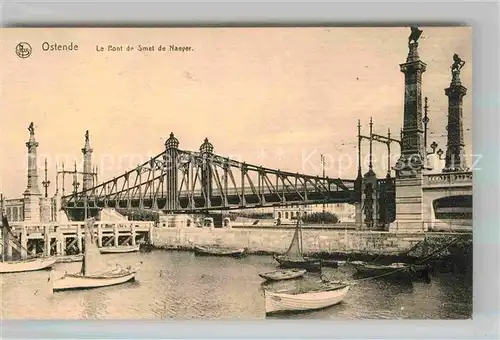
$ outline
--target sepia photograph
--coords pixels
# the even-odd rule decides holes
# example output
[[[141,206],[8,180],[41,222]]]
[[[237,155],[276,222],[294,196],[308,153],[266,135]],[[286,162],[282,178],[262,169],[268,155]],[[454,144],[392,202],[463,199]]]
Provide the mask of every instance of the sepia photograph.
[[[403,26],[391,27],[6,28],[2,28],[2,57],[0,198],[2,222],[0,276],[1,320],[215,319],[220,320],[320,319],[341,320],[380,319],[472,319],[473,293],[473,172],[481,169],[481,156],[472,153],[472,28],[465,26]]]

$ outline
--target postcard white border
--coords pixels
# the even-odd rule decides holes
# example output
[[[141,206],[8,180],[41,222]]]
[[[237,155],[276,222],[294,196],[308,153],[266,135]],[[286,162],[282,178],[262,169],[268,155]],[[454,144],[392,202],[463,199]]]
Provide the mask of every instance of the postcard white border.
[[[473,320],[461,321],[367,321],[273,321],[175,321],[0,321],[0,338],[48,339],[113,338],[144,339],[175,338],[231,338],[261,338],[306,339],[321,338],[368,339],[425,339],[494,339],[499,338],[500,275],[499,250],[499,180],[500,176],[499,151],[499,44],[499,7],[497,1],[472,2],[446,1],[386,1],[344,2],[324,1],[313,3],[290,1],[259,2],[227,1],[187,1],[179,2],[157,1],[54,1],[5,0],[2,6],[1,26],[237,26],[368,26],[398,26],[411,24],[444,26],[465,24],[473,26],[474,43],[473,80],[474,95],[473,106],[473,144],[474,154],[484,154],[482,168],[474,173],[474,281]]]

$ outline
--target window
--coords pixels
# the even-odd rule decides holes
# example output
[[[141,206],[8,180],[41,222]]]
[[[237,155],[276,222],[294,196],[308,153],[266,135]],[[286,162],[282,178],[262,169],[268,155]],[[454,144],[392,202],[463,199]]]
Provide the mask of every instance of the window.
[[[278,218],[280,218],[281,220],[282,214],[279,210],[278,213]]]
[[[285,212],[285,219],[286,219],[290,218],[288,216],[288,212]]]
[[[13,207],[13,221],[18,221],[18,209],[17,207]]]

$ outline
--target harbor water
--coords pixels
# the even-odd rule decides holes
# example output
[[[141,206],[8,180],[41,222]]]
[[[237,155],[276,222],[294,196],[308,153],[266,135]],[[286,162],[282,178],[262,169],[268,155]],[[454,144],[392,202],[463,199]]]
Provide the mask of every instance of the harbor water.
[[[118,263],[123,266],[142,264],[135,281],[116,286],[87,290],[57,292],[52,293],[50,278],[59,273],[79,271],[81,263],[59,263],[54,266],[52,275],[49,270],[33,272],[6,274],[0,275],[1,283],[0,297],[3,319],[245,319],[266,319],[263,289],[277,290],[320,281],[318,274],[307,274],[303,279],[264,284],[258,273],[274,270],[277,265],[271,256],[260,256],[254,255],[239,259],[219,257],[197,257],[192,252],[155,251],[148,253],[115,254],[105,255],[105,260],[110,264]],[[423,281],[400,282],[383,279],[368,280],[353,286],[341,304],[322,310],[272,316],[272,318],[321,319],[467,319],[472,317],[472,279],[459,274],[436,273],[429,284]],[[352,279],[354,270],[349,264],[336,269],[324,268],[322,274],[331,279]]]

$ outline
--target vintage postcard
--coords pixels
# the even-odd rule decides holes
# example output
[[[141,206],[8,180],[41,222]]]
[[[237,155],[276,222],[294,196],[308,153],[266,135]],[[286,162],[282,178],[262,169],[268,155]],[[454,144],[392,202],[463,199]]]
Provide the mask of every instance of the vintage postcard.
[[[193,28],[7,28],[1,30],[2,119],[0,181],[2,223],[0,263],[2,319],[468,319],[472,317],[472,178],[478,159],[472,152],[472,29],[468,27],[407,27]]]

